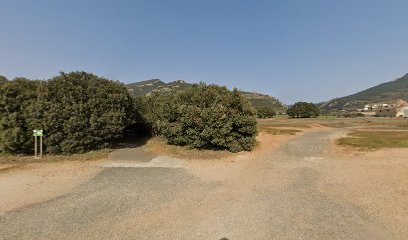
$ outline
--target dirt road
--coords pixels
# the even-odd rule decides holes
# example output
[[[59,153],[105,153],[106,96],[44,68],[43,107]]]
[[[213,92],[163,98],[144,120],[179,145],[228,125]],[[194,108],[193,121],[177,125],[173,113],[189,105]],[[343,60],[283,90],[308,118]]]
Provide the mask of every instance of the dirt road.
[[[339,162],[332,162],[331,140],[344,130],[323,129],[295,137],[276,149],[268,148],[268,140],[263,141],[261,153],[240,155],[232,159],[212,162],[206,161],[188,161],[146,154],[152,160],[138,159],[136,153],[134,159],[113,160],[99,164],[104,170],[93,179],[80,185],[65,195],[37,204],[27,206],[1,215],[0,224],[0,239],[222,239],[379,239],[404,239],[405,229],[397,226],[389,227],[390,222],[368,210],[364,204],[359,204],[348,196],[335,193],[332,189],[341,190],[343,182],[334,179],[337,173],[328,171]],[[351,189],[350,195],[356,196]]]

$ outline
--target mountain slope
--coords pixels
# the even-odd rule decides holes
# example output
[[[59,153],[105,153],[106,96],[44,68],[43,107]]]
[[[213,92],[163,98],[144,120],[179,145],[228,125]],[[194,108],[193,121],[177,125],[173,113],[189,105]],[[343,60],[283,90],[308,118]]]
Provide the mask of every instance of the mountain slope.
[[[281,102],[277,98],[267,95],[254,92],[247,92],[241,91],[241,94],[249,100],[255,108],[265,106],[271,106],[278,114],[286,113],[287,109],[287,106]]]
[[[137,96],[147,96],[153,93],[158,92],[163,92],[176,91],[184,89],[193,85],[182,80],[179,80],[167,83],[165,83],[158,79],[150,80],[132,83],[126,85],[126,86],[130,92]],[[254,107],[270,105],[277,113],[286,113],[287,107],[276,98],[268,95],[251,92],[247,92],[241,91],[241,94],[245,97],[250,100]]]
[[[352,110],[362,108],[367,104],[380,103],[387,103],[395,101],[398,99],[408,101],[408,73],[400,78],[396,79],[396,80],[384,83],[378,85],[357,93],[352,95],[347,96],[340,98],[333,99],[327,102],[320,104],[321,109],[326,111],[335,110]]]
[[[154,91],[153,90],[165,85],[166,84],[159,79],[152,79],[150,80],[149,80],[138,82],[127,84],[126,85],[126,86],[130,92],[137,96],[141,95],[145,95],[152,91]]]

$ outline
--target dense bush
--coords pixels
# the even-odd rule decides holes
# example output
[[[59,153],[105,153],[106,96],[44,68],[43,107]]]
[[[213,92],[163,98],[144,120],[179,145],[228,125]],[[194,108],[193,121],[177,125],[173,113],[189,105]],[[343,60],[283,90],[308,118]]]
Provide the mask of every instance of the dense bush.
[[[195,148],[216,149],[226,149],[233,152],[252,149],[255,143],[256,129],[256,111],[246,99],[242,97],[237,90],[230,91],[226,88],[212,85],[199,84],[180,92],[163,94],[157,94],[146,98],[143,102],[145,119],[150,123],[154,133],[165,137],[170,144],[191,146]]]
[[[122,84],[99,77],[95,75],[83,72],[73,72],[67,74],[63,73],[51,79],[41,87],[39,101],[41,105],[42,115],[42,124],[46,134],[45,143],[49,152],[58,153],[75,153],[104,147],[113,141],[122,137],[126,127],[132,124],[133,101],[127,90]]]
[[[349,118],[364,117],[366,116],[364,114],[360,112],[356,113],[357,112],[352,112],[350,113],[346,113],[342,115],[342,117]]]
[[[0,88],[1,86],[1,85],[6,83],[8,81],[7,78],[1,75],[0,76]]]
[[[37,106],[37,100],[38,88],[41,83],[38,81],[33,81],[23,78],[17,78],[11,81],[5,81],[0,82],[0,151],[16,153],[22,153],[31,151],[33,147],[32,136],[32,130],[40,125]]]
[[[312,103],[302,102],[298,102],[288,109],[287,113],[290,117],[303,118],[317,117],[320,115],[320,111],[318,107]]]
[[[63,73],[47,81],[32,81],[22,78],[18,78],[10,81],[0,75],[0,151],[16,153],[29,153],[33,151],[32,129],[43,129],[45,134],[44,139],[47,152],[58,153],[76,153],[105,147],[122,137],[127,133],[134,133],[136,129],[149,129],[150,133],[165,137],[170,144],[184,145],[196,148],[217,149],[225,149],[235,152],[252,149],[255,143],[256,129],[256,111],[248,101],[237,90],[231,91],[224,87],[210,86],[203,84],[196,85],[183,91],[163,94],[157,94],[147,97],[138,97],[132,98],[124,85],[86,72],[72,72],[67,74]],[[144,111],[140,114],[139,109]]]
[[[259,107],[255,107],[257,112],[257,117],[260,118],[264,119],[267,118],[273,118],[276,114],[276,110],[275,112],[272,106],[257,106]]]
[[[163,130],[162,128],[164,127],[162,123],[174,118],[175,113],[173,112],[174,110],[176,95],[172,93],[157,93],[147,97],[139,97],[141,96],[134,97],[135,109],[141,109],[143,121],[147,126],[151,135],[162,135]]]

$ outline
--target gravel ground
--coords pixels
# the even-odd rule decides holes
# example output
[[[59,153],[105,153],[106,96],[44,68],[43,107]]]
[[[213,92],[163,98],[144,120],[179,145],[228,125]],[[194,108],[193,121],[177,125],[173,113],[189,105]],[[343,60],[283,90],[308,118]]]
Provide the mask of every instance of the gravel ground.
[[[183,168],[161,167],[148,167],[144,164],[125,165],[128,167],[106,167],[104,171],[90,181],[83,184],[67,194],[42,203],[29,206],[1,215],[0,224],[0,239],[217,239],[349,239],[403,239],[403,236],[390,235],[381,220],[372,216],[362,208],[340,198],[330,197],[319,190],[318,186],[321,173],[319,169],[320,164],[329,160],[328,148],[332,138],[342,130],[322,130],[308,132],[291,140],[281,147],[260,156],[254,155],[243,161],[228,162],[235,170],[226,172],[227,176],[223,178],[208,178],[198,176],[189,168],[201,166],[188,164]],[[214,171],[210,168],[200,171]],[[126,157],[126,162],[133,161]]]

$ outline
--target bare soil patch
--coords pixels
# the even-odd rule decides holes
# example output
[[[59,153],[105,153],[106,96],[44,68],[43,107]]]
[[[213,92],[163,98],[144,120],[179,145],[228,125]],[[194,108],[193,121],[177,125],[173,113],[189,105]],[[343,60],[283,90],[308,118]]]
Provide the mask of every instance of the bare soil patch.
[[[361,152],[351,151],[347,153],[340,151],[332,155],[326,165],[322,166],[321,177],[319,184],[320,190],[335,198],[342,199],[358,206],[377,218],[382,220],[386,228],[392,231],[396,239],[403,239],[404,234],[408,234],[408,151],[404,149],[383,149],[373,152]]]
[[[276,149],[295,137],[294,135],[272,135],[264,132],[260,132],[257,138],[258,144],[252,152],[242,152],[216,159],[196,159],[187,161],[188,171],[201,178],[204,180],[215,181],[222,181],[227,180],[233,183],[233,185],[243,181],[243,179],[249,177],[248,175],[256,175],[258,170],[264,166],[264,159]],[[279,184],[277,181],[275,184]]]
[[[49,162],[41,163],[11,164],[0,164],[0,196],[7,196],[0,198],[0,213],[7,212],[24,206],[33,204],[48,200],[66,193],[70,191],[85,181],[91,179],[103,169],[94,166],[94,161],[89,162],[69,161],[54,163]]]
[[[40,159],[36,159],[32,156],[22,155],[8,155],[4,154],[0,155],[0,196],[8,196],[0,198],[0,213],[7,212],[24,206],[33,204],[48,200],[68,192],[85,181],[91,179],[103,169],[94,166],[95,162],[108,157],[110,150],[105,148],[104,150],[92,151],[84,154],[62,155],[54,155],[48,154]]]

